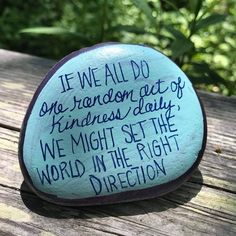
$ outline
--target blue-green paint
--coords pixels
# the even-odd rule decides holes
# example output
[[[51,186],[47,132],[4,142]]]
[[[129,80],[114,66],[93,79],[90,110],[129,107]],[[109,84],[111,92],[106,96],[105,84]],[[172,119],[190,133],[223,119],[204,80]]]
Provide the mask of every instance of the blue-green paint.
[[[96,195],[88,176],[93,175],[100,179],[111,175],[115,176],[117,190],[113,185],[113,191],[108,192],[102,180],[102,191],[97,196],[102,196],[125,191],[144,189],[168,182],[177,178],[187,171],[195,162],[202,147],[204,131],[203,114],[197,97],[191,83],[183,72],[170,60],[162,54],[148,47],[136,45],[111,44],[86,51],[70,59],[55,72],[39,94],[28,119],[23,146],[23,161],[35,188],[43,192],[55,195],[65,199],[77,199],[96,196]],[[158,80],[165,81],[161,83],[163,89],[169,87],[165,93],[144,97],[144,103],[158,101],[162,95],[164,101],[171,101],[174,106],[171,112],[175,117],[170,119],[170,123],[174,123],[172,130],[179,130],[172,133],[156,134],[151,118],[156,118],[166,113],[165,109],[141,115],[135,116],[131,112],[138,103],[127,100],[123,102],[98,105],[92,107],[69,111],[73,106],[73,97],[80,99],[86,96],[102,95],[112,87],[114,92],[133,89],[134,99],[139,99],[138,93],[141,87],[147,84],[151,86]],[[53,113],[40,117],[39,113],[44,101],[49,105],[56,101],[68,109],[62,114],[55,115],[55,120],[64,115],[63,121],[67,121],[73,118],[81,119],[90,111],[92,115],[108,113],[119,108],[124,114],[131,106],[131,111],[124,120],[116,120],[101,124],[97,124],[81,128],[75,128],[58,133],[56,129],[50,135]],[[112,127],[115,147],[104,150],[99,149],[95,151],[84,153],[82,147],[74,148],[75,154],[72,153],[71,136],[77,137],[80,132],[87,134]],[[175,134],[179,135],[171,139],[171,152],[166,155],[145,158],[141,159],[137,149],[137,143],[141,143],[147,147],[147,143],[151,144],[154,139],[158,140],[165,135],[169,136]],[[81,177],[70,178],[64,169],[64,181],[58,164],[62,162],[69,168],[69,160],[72,164],[77,158],[86,170]],[[94,68],[96,82],[98,86],[90,88],[81,88],[77,72],[88,72],[89,67]],[[124,149],[128,159],[126,168],[115,168],[111,156],[106,153],[119,147]],[[123,78],[119,69],[120,62],[125,82],[115,84],[111,81],[105,86],[105,64],[112,68],[112,62],[116,67],[118,76],[121,82]],[[129,135],[121,130],[122,125],[136,123],[142,120],[148,120],[142,123],[142,127],[145,133],[145,139],[139,125],[133,126],[138,142],[132,143],[126,143],[124,138],[129,139]],[[135,80],[131,64],[131,59],[137,63],[143,60],[148,64],[149,74],[148,78],[141,76]],[[46,166],[53,169],[54,179],[58,175],[54,165],[58,168],[60,179],[49,184],[45,180],[43,185],[40,180],[38,172],[45,170]],[[54,138],[55,160],[49,154],[44,161],[40,144],[40,140],[51,144]],[[107,171],[95,172],[92,160],[92,155],[103,155]],[[74,77],[68,80],[69,85],[72,89],[62,93],[63,89],[60,76],[69,73],[68,77]],[[182,96],[178,99],[177,92],[173,88],[179,77],[182,85],[185,83]],[[156,172],[154,159],[160,166],[164,165],[165,171],[159,171],[151,181],[154,175],[153,168]],[[145,174],[146,180],[143,179],[142,170],[146,173],[148,168],[150,178]],[[112,147],[112,140],[108,134],[108,146]],[[144,63],[144,75],[148,75],[148,70]],[[94,186],[98,189],[98,182],[94,180]],[[60,158],[58,154],[57,143],[60,149]],[[64,81],[65,90],[69,88]],[[79,164],[80,171],[84,168]],[[69,169],[66,169],[70,176]],[[137,170],[139,174],[137,178]]]

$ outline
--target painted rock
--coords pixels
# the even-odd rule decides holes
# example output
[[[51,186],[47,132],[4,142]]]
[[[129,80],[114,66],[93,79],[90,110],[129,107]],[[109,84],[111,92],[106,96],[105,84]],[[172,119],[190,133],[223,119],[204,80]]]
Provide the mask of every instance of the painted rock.
[[[206,141],[206,120],[201,103],[191,83],[183,72],[169,59],[161,53],[151,48],[141,45],[113,43],[107,43],[76,51],[59,61],[49,72],[37,90],[31,102],[24,120],[21,135],[19,150],[19,158],[22,171],[26,182],[37,195],[46,200],[63,205],[86,205],[105,204],[150,198],[162,195],[175,189],[187,179],[198,165],[203,154]]]

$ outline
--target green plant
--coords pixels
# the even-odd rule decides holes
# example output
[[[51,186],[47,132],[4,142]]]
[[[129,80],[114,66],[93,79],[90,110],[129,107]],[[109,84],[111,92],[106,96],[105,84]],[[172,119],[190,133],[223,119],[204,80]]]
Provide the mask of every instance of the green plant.
[[[154,47],[169,56],[184,70],[195,85],[200,88],[229,95],[236,95],[236,43],[235,39],[236,11],[234,0],[194,0],[190,1],[184,0],[175,1],[165,0],[106,0],[88,1],[82,0],[58,1],[41,0],[30,4],[13,1],[4,1],[0,23],[0,30],[3,36],[0,40],[0,46],[12,49],[58,59],[75,50],[101,42],[110,41],[119,41],[127,43],[143,43]]]

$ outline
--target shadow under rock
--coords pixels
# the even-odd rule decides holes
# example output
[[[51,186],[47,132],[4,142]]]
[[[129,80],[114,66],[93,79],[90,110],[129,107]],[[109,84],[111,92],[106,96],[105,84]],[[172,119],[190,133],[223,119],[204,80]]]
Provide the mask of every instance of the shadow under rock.
[[[201,189],[203,180],[201,172],[197,169],[189,180],[182,185],[178,189],[163,196],[151,199],[137,201],[133,202],[125,203],[120,203],[107,205],[95,206],[74,207],[62,206],[53,204],[48,202],[41,199],[33,193],[28,187],[25,182],[22,183],[21,188],[21,197],[26,207],[35,213],[46,217],[58,219],[69,218],[73,218],[86,219],[95,217],[99,218],[111,216],[125,216],[145,214],[153,212],[160,212],[165,211],[171,208],[175,208],[184,204],[185,204],[198,194]]]

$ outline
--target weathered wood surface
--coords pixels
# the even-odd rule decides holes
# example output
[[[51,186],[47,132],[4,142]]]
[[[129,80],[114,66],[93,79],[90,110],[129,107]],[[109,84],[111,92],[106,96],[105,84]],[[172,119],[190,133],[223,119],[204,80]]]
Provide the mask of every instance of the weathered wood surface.
[[[0,171],[0,235],[39,235],[43,236],[58,235],[179,235],[236,235],[236,128],[235,124],[236,116],[236,98],[230,98],[203,92],[199,92],[206,111],[208,123],[208,140],[206,150],[198,171],[179,189],[169,194],[159,198],[136,202],[104,206],[74,208],[57,206],[41,200],[31,192],[23,182],[23,178],[19,168],[17,153],[19,133],[22,121],[28,105],[35,90],[45,74],[54,63],[53,61],[0,49]]]

